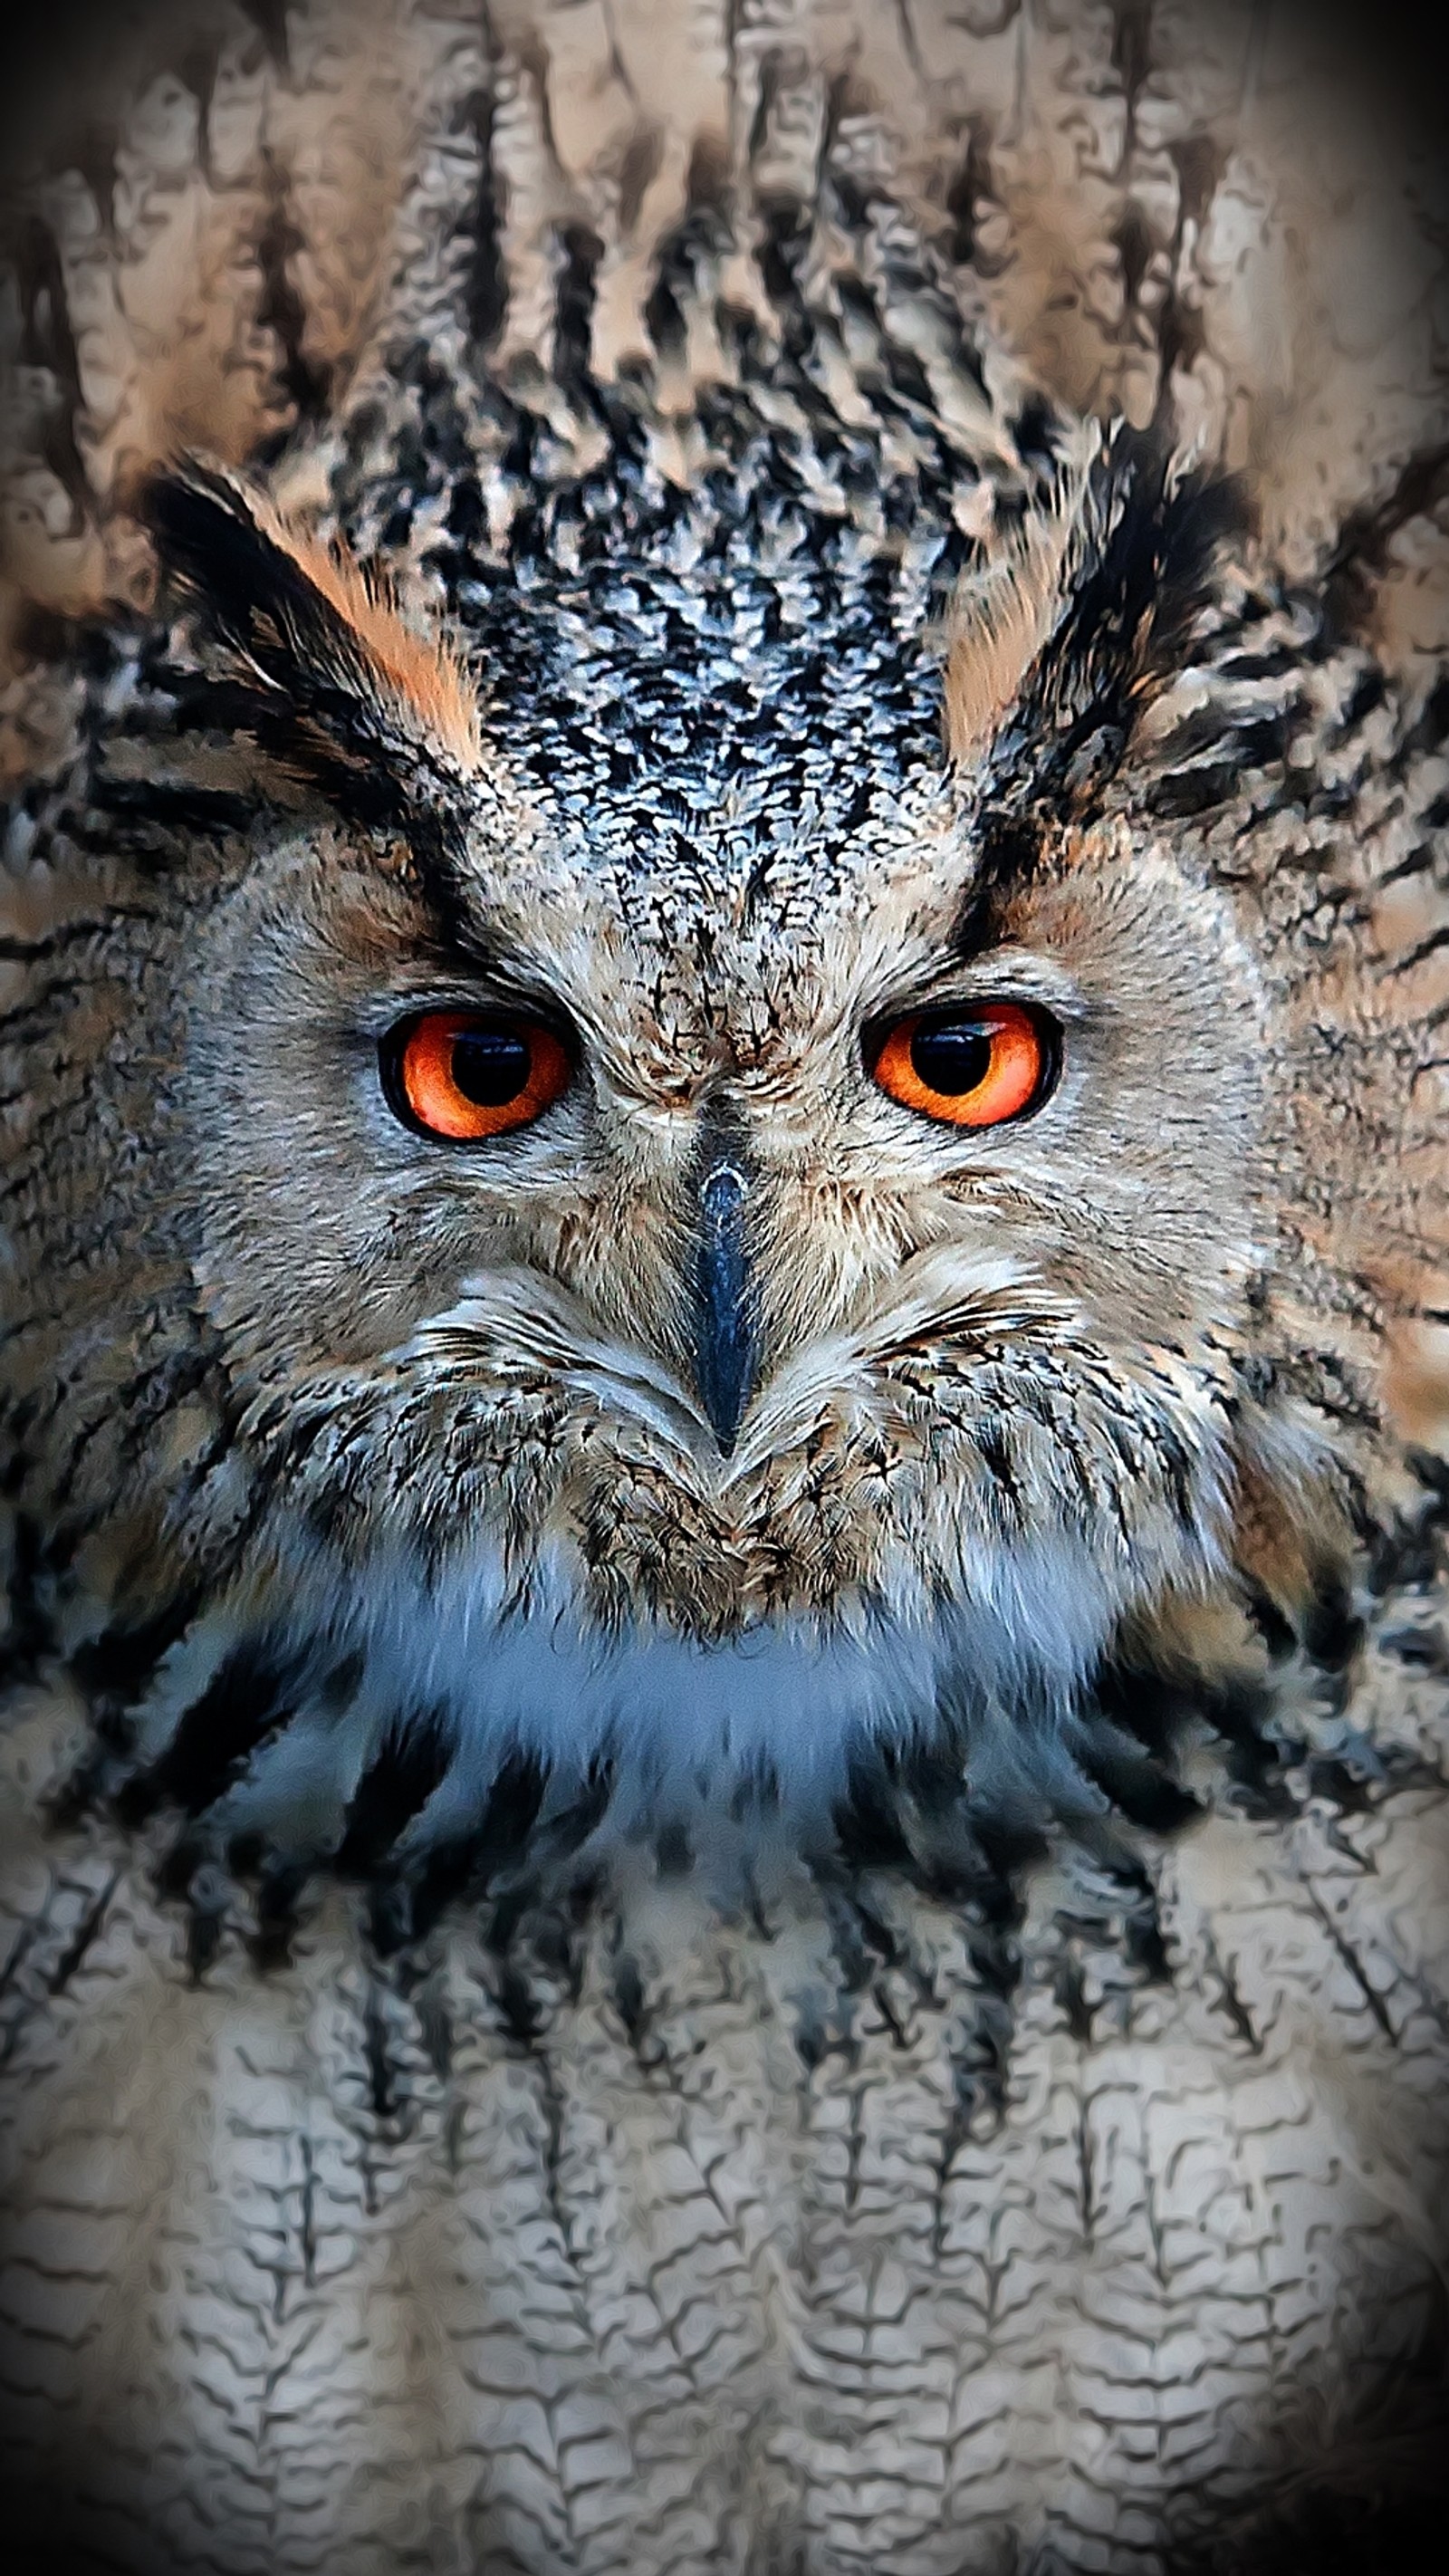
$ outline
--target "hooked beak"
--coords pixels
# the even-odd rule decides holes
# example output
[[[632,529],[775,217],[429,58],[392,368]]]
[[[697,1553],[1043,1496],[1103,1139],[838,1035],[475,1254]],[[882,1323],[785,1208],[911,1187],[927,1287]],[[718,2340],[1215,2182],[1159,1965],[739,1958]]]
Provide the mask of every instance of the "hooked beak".
[[[695,1377],[700,1396],[724,1457],[730,1455],[754,1381],[756,1360],[755,1326],[745,1249],[743,1221],[747,1176],[735,1160],[720,1152],[706,1164],[699,1187],[699,1225],[695,1288]]]

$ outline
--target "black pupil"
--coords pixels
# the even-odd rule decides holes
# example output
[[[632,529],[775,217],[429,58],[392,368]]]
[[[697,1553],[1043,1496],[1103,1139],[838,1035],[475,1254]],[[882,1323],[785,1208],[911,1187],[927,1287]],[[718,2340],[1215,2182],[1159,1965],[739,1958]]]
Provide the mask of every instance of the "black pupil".
[[[458,1033],[453,1042],[451,1073],[454,1084],[467,1100],[480,1107],[500,1108],[513,1102],[526,1087],[531,1069],[531,1051],[526,1039],[505,1027],[484,1025]]]
[[[922,1024],[913,1037],[910,1052],[912,1067],[920,1082],[930,1089],[948,1096],[961,1096],[976,1090],[986,1078],[991,1063],[992,1040],[988,1031],[969,1019]]]

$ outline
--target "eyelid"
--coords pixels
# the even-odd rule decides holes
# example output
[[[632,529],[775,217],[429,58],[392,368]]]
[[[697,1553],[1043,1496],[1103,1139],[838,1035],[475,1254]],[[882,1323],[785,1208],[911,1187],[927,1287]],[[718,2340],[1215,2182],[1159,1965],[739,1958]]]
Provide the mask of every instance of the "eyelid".
[[[437,1013],[454,1013],[537,1022],[549,1029],[576,1057],[579,1049],[578,1030],[555,996],[498,979],[485,985],[441,977],[412,985],[401,981],[394,990],[377,992],[366,1005],[360,1022],[362,1033],[376,1043],[405,1020],[414,1020]]]
[[[879,1027],[911,1016],[932,1017],[1013,1001],[1044,1012],[1066,1026],[1085,1026],[1103,1016],[1103,1005],[1053,962],[1002,950],[998,972],[995,961],[977,961],[947,981],[936,976],[917,985],[895,986],[861,1015],[864,1027]]]

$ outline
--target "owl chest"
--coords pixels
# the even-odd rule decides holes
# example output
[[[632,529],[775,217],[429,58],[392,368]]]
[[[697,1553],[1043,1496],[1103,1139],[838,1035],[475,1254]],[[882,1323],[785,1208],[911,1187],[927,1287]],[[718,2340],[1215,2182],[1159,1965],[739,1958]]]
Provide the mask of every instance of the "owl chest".
[[[13,1874],[29,1937],[14,1987],[3,2324],[20,2477],[62,2494],[75,2549],[133,2528],[138,2571],[189,2569],[202,2543],[226,2571],[328,2564],[391,2576],[426,2529],[429,2567],[697,2571],[883,2566],[928,2576],[1014,2548],[1042,2568],[1062,2536],[1105,2568],[1160,2567],[1228,2511],[1250,2517],[1299,2453],[1291,2392],[1306,2374],[1346,2405],[1391,2291],[1396,2349],[1430,2331],[1441,2150],[1429,2107],[1445,2073],[1443,2032],[1388,1963],[1389,1925],[1425,1903],[1442,1860],[1442,1820],[1429,1808],[1376,1845],[1378,1887],[1224,1826],[1183,1847],[1166,1894],[1178,1979],[1145,1984],[1109,1940],[1025,1926],[1019,1943],[856,1881],[830,1906],[778,1899],[768,1921],[723,1923],[654,1883],[607,1923],[505,1956],[459,1925],[401,1975],[367,1959],[343,1897],[310,1918],[291,1968],[265,1981],[231,1948],[197,1984],[138,1876],[91,1853]],[[66,2450],[68,2421],[87,2423],[85,2476]]]

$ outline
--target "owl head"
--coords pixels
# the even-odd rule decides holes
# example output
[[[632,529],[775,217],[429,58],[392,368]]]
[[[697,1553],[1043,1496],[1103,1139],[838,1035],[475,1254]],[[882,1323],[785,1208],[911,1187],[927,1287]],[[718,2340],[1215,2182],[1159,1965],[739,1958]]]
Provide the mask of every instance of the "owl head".
[[[610,1833],[819,1834],[860,1770],[929,1758],[1000,1810],[1073,1777],[1107,1669],[1126,1654],[1178,1667],[1254,1598],[1291,1622],[1320,1600],[1340,1543],[1338,1462],[1262,1358],[1268,998],[1229,895],[1162,792],[1164,707],[1242,641],[1224,565],[1233,501],[1125,429],[1109,441],[1049,437],[982,546],[953,524],[881,529],[858,498],[822,513],[738,464],[709,491],[579,488],[491,573],[454,574],[459,644],[425,629],[343,555],[308,543],[242,484],[196,467],[155,485],[146,512],[200,655],[137,665],[129,765],[110,761],[112,815],[145,803],[144,853],[114,867],[39,1220],[62,1299],[48,1360],[65,1393],[44,1434],[47,1525],[66,1534],[76,1669],[101,1696],[113,1788],[134,1810],[180,1802],[215,1845],[260,1838],[292,1867],[379,1848],[412,1863],[490,1833],[579,1846]]]

